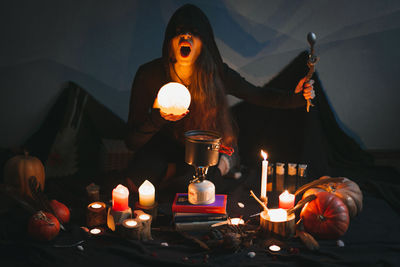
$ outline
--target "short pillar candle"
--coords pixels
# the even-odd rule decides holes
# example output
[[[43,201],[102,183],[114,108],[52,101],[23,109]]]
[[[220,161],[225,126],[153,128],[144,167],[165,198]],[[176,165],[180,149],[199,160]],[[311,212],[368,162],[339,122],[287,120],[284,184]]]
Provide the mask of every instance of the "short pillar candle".
[[[294,207],[295,197],[295,195],[294,194],[290,194],[286,189],[281,195],[280,193],[279,200],[279,208],[285,209],[289,209]]]
[[[139,204],[142,206],[150,207],[154,205],[155,201],[155,189],[152,183],[147,180],[145,180],[138,190],[139,192]]]
[[[112,209],[115,211],[124,211],[128,209],[129,207],[128,203],[129,195],[129,190],[124,186],[120,184],[115,188],[113,189],[112,194]]]

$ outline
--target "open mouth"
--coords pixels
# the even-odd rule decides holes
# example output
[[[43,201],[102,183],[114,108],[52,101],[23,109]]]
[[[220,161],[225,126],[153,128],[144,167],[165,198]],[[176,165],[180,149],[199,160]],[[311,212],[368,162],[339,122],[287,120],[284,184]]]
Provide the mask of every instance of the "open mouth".
[[[182,57],[188,57],[190,55],[191,51],[191,42],[187,40],[182,40],[180,43],[180,53]]]
[[[187,57],[189,56],[191,51],[191,47],[189,46],[182,46],[180,49],[181,56],[183,57]]]

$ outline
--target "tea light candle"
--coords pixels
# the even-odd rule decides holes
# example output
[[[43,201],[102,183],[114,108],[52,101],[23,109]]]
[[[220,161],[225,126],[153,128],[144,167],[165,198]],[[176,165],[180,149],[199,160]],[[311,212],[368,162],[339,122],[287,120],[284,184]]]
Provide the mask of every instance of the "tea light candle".
[[[123,234],[127,237],[131,239],[140,240],[140,237],[142,229],[142,224],[140,223],[135,219],[127,219],[122,222],[123,229]]]
[[[268,212],[269,220],[272,222],[283,222],[287,220],[287,211],[281,208],[277,209],[269,209]]]
[[[102,205],[98,203],[94,203],[90,205],[90,208],[95,209],[95,210],[98,209],[102,208]]]
[[[101,225],[106,224],[106,218],[107,216],[106,211],[106,207],[105,203],[101,202],[92,202],[94,203],[90,203],[87,207],[86,219],[87,225],[88,227],[92,227]]]
[[[261,200],[265,202],[267,199],[266,200],[267,184],[267,176],[268,168],[267,153],[266,153],[262,150],[261,149],[261,154],[263,158],[262,164],[262,168],[261,187]]]
[[[278,246],[276,245],[271,245],[270,247],[269,245],[269,250],[275,252],[277,252],[281,250],[282,249]]]
[[[98,235],[102,233],[102,230],[99,228],[94,228],[89,231],[90,233],[90,234],[94,235]]]
[[[141,224],[143,228],[141,232],[141,240],[145,241],[152,240],[151,229],[152,216],[146,213],[141,210],[135,210],[134,213],[136,217],[136,220]]]
[[[264,210],[260,215],[260,229],[262,234],[269,237],[278,235],[281,238],[288,238],[292,237],[295,233],[295,215],[296,214],[292,213],[288,216],[286,209],[277,208],[279,209],[272,209]]]
[[[294,207],[295,197],[295,195],[294,194],[290,194],[286,189],[281,195],[280,193],[279,200],[279,208],[285,209],[289,209],[293,207]]]
[[[128,209],[129,208],[128,204],[129,190],[124,186],[120,184],[115,188],[113,189],[112,194],[112,209],[115,211],[124,211]]]
[[[139,204],[142,206],[149,207],[154,205],[155,201],[155,189],[152,183],[147,180],[145,180],[138,190],[139,192]]]

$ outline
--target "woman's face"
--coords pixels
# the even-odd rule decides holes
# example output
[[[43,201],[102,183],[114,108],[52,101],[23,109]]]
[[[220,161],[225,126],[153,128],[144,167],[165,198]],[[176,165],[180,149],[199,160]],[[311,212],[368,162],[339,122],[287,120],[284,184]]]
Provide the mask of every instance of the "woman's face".
[[[194,64],[201,52],[202,46],[202,42],[200,38],[190,33],[182,34],[175,36],[172,40],[172,50],[174,54],[175,58],[179,64],[184,65],[190,65]]]

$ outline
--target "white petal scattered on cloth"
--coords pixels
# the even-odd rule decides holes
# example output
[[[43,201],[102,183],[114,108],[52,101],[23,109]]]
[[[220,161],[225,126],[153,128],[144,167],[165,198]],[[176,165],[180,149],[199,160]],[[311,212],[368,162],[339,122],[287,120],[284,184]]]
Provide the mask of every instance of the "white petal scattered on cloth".
[[[162,246],[167,247],[170,245],[166,242],[162,242],[161,245]]]
[[[256,254],[255,252],[250,252],[246,255],[248,255],[248,257],[253,258],[257,255]]]
[[[344,247],[345,245],[344,241],[340,240],[337,240],[337,246],[340,247]]]
[[[238,205],[240,208],[244,208],[245,206],[243,203],[239,202],[238,201]]]

